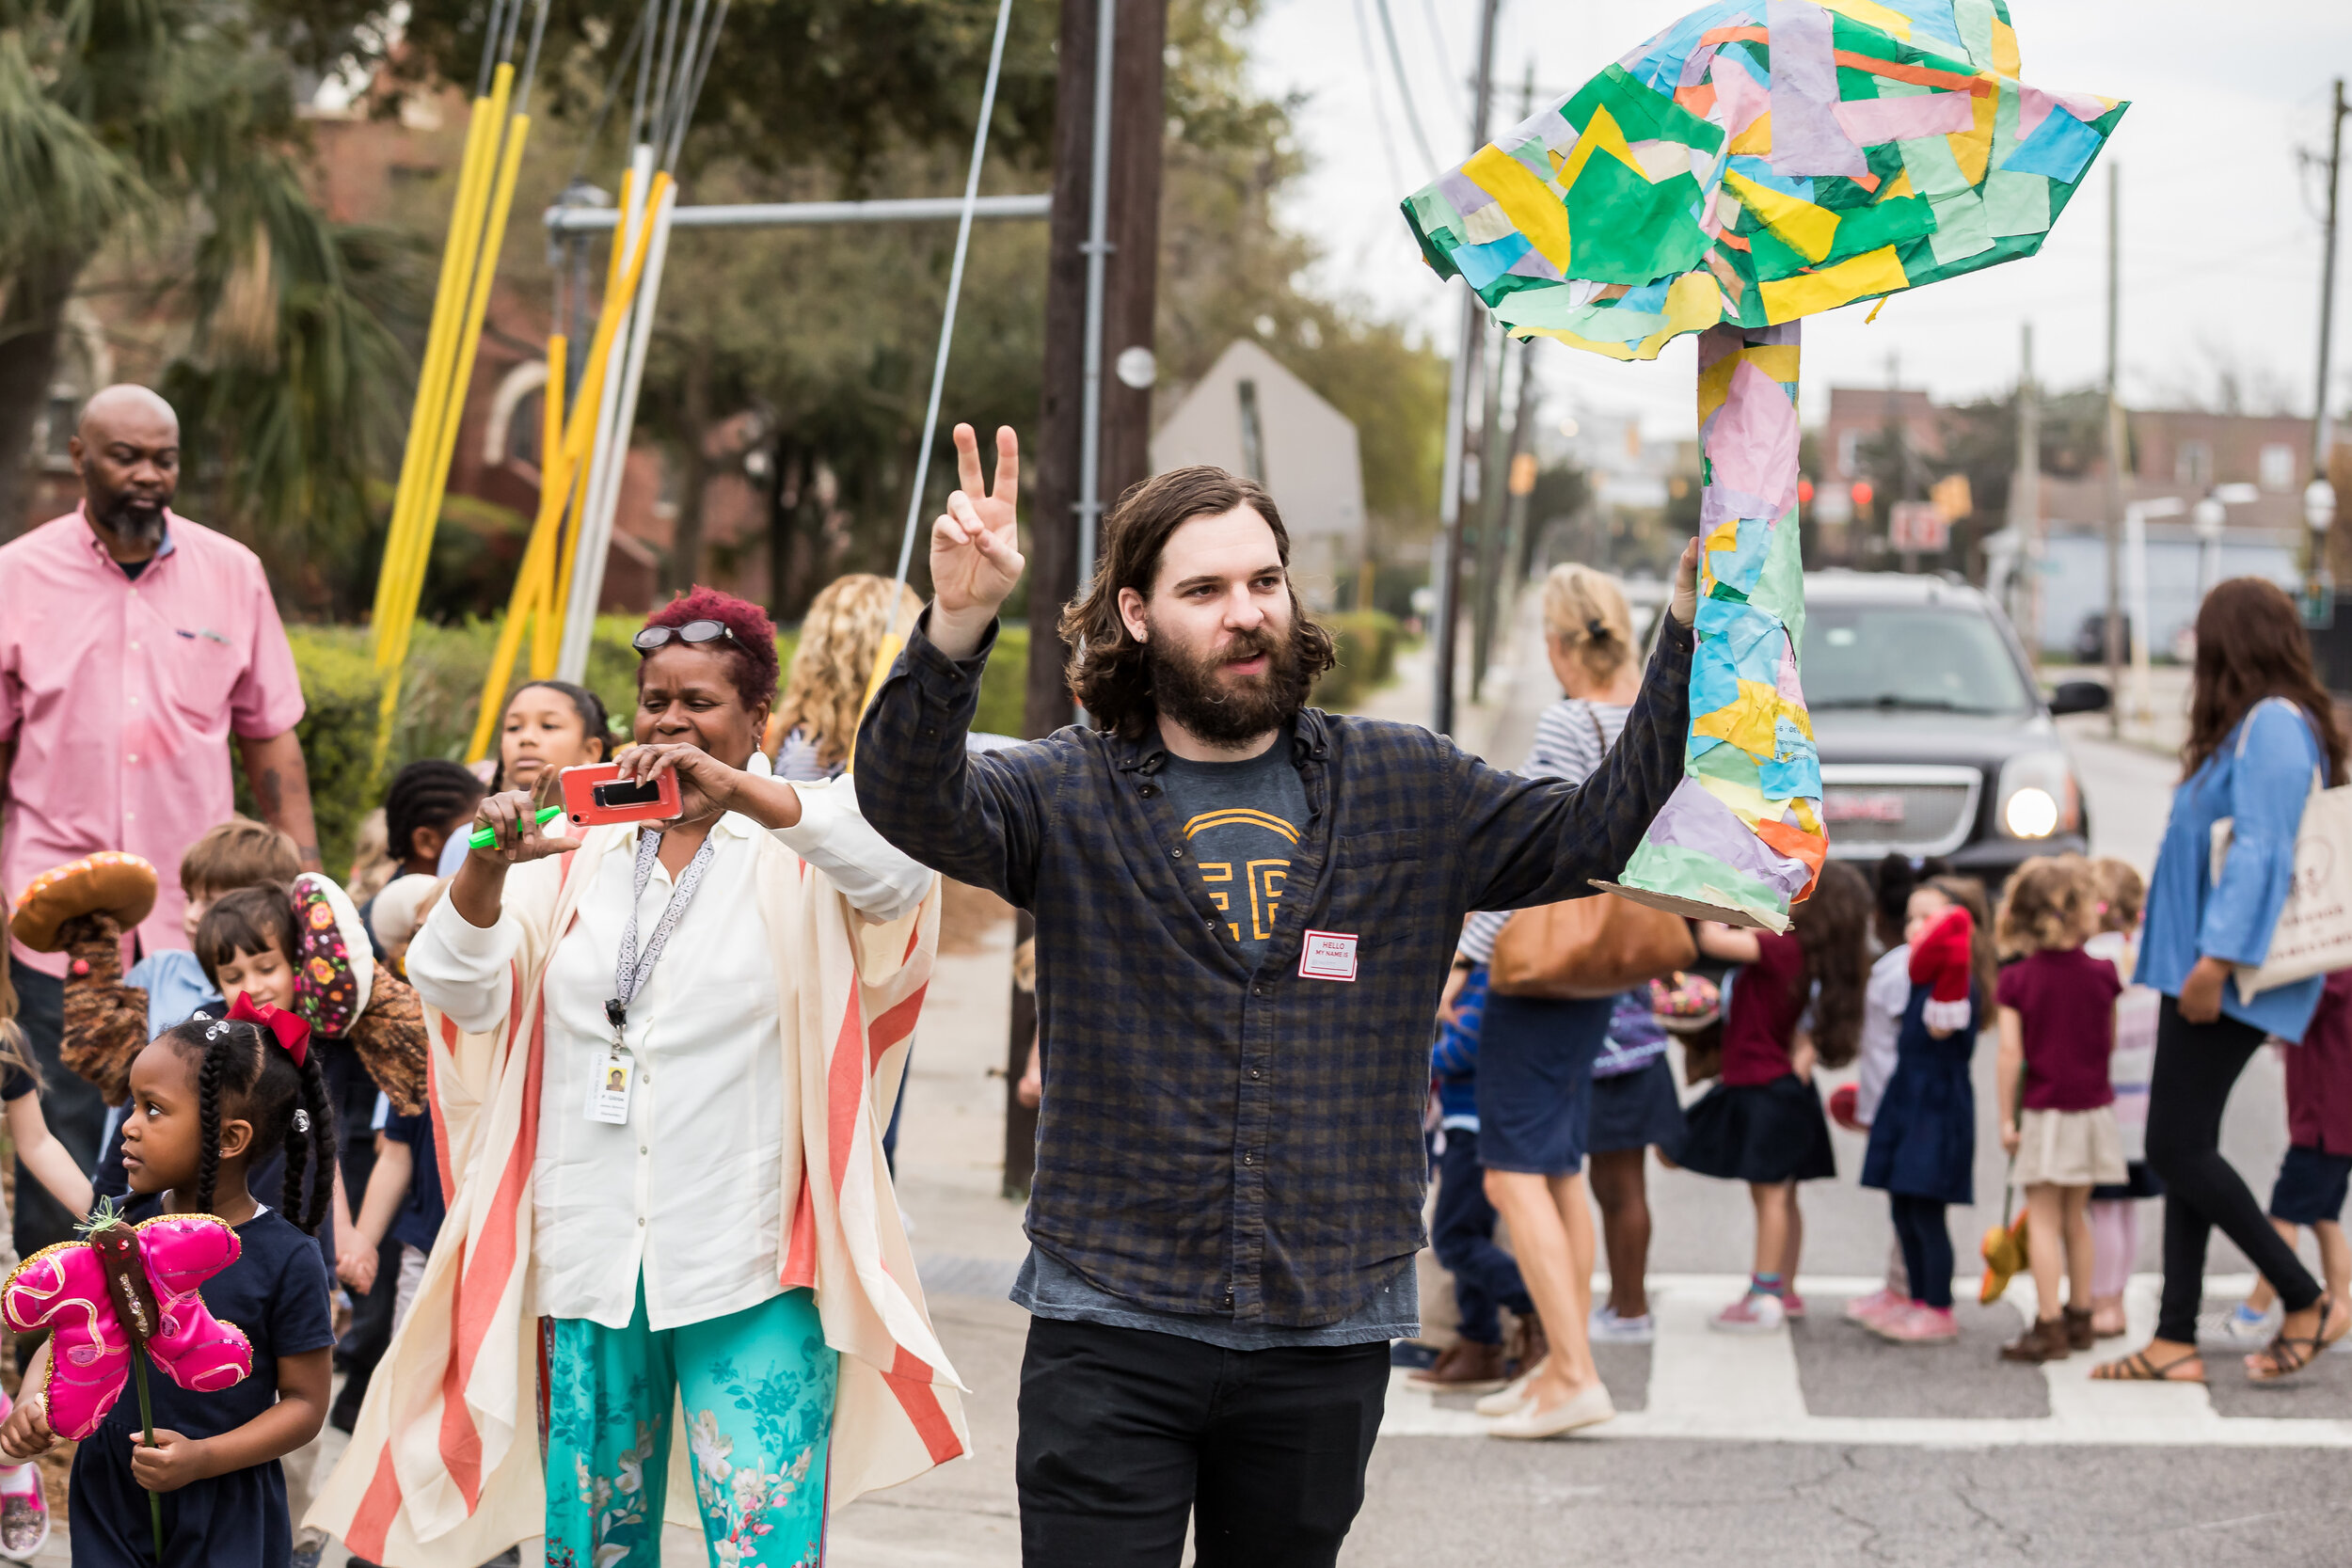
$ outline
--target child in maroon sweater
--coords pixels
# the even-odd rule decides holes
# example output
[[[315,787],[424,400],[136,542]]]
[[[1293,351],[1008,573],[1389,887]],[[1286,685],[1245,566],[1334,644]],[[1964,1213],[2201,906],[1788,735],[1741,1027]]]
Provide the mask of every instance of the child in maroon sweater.
[[[2328,1299],[2341,1301],[2352,1294],[2352,1251],[2340,1220],[2352,1179],[2352,969],[2327,975],[2321,1000],[2300,1044],[2284,1046],[2290,1146],[2281,1165],[2268,1207],[2273,1225],[2292,1245],[2302,1227],[2310,1227],[2317,1239]],[[2243,1310],[2250,1316],[2268,1313],[2274,1294],[2268,1281],[2259,1276]]]

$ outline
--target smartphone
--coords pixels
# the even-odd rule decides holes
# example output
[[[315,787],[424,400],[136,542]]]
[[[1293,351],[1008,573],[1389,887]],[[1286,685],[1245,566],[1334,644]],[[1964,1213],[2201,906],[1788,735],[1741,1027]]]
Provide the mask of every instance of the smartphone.
[[[565,768],[559,774],[564,813],[568,824],[573,830],[604,824],[670,820],[682,814],[682,801],[677,774],[671,770],[651,781],[624,781],[618,778],[618,764],[591,764]]]

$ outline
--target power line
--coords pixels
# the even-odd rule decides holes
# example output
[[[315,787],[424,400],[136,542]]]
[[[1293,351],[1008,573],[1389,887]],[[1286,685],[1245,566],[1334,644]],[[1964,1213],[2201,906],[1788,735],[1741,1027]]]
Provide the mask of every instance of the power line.
[[[1397,155],[1390,119],[1387,114],[1380,86],[1379,72],[1374,53],[1362,0],[1353,0],[1353,9],[1362,60],[1373,100],[1374,113],[1391,178],[1391,188],[1401,192],[1406,188]]]
[[[1414,140],[1434,180],[1443,167],[1434,155],[1418,113],[1394,27],[1389,0],[1375,0],[1376,5],[1402,102]]]

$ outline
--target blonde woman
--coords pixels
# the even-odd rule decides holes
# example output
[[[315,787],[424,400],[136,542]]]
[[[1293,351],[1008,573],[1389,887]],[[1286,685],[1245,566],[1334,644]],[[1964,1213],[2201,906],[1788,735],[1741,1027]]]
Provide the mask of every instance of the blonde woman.
[[[770,733],[782,736],[775,756],[775,775],[790,782],[821,782],[838,776],[847,767],[881,642],[892,621],[893,579],[871,574],[850,574],[835,579],[818,594],[805,616]],[[896,634],[903,641],[922,610],[922,600],[901,585],[897,591]]]
[[[1474,1164],[1482,1169],[1488,1231],[1496,1211],[1510,1226],[1521,1277],[1549,1341],[1547,1359],[1480,1407],[1502,1418],[1490,1431],[1503,1437],[1544,1437],[1607,1420],[1615,1411],[1591,1358],[1590,1282],[1597,1249],[1582,1166],[1590,1151],[1609,1226],[1614,1308],[1607,1318],[1647,1327],[1642,1291],[1649,1227],[1642,1174],[1647,1146],[1678,1144],[1682,1118],[1664,1054],[1663,1031],[1612,1024],[1617,999],[1564,1001],[1489,995],[1480,1027]],[[1580,782],[1597,768],[1623,728],[1643,682],[1629,610],[1616,579],[1586,565],[1554,567],[1542,588],[1549,659],[1565,695],[1542,715],[1522,773]],[[1481,911],[1467,921],[1443,1006],[1483,977],[1505,913]],[[1459,1186],[1476,1174],[1449,1158],[1447,1173]],[[1461,1133],[1449,1132],[1449,1157]]]

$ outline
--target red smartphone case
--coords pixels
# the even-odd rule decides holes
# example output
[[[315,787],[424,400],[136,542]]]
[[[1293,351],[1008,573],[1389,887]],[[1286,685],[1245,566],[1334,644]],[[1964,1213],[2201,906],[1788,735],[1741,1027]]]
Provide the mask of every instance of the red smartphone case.
[[[595,795],[596,786],[618,780],[618,764],[606,763],[579,766],[564,769],[559,776],[566,824],[572,831],[605,824],[670,820],[682,814],[682,800],[676,772],[664,772],[658,781],[659,799],[644,805],[610,806],[597,804]]]

